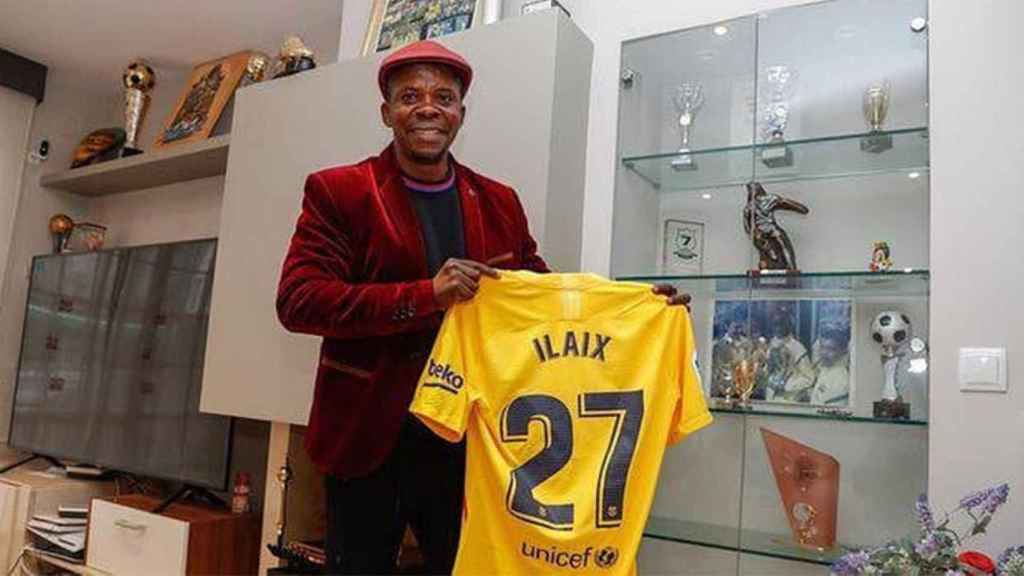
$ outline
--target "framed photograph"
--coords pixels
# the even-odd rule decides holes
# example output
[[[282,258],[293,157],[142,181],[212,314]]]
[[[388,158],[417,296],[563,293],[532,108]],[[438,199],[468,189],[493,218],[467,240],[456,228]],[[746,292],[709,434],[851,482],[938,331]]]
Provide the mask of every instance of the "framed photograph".
[[[660,229],[661,235],[659,239],[658,252],[659,273],[670,275],[682,275],[691,274],[698,275],[702,273],[705,249],[705,224],[698,220],[686,217],[676,217],[671,216],[663,218]]]
[[[516,16],[528,14],[542,10],[553,8],[558,8],[571,18],[569,11],[557,0],[503,0],[502,5],[502,18],[508,18]]]
[[[805,299],[801,300],[720,300],[715,302],[712,339],[712,368],[708,394],[714,398],[736,397],[731,389],[733,366],[742,358],[753,358],[758,366],[752,400],[757,403],[797,406],[847,408],[853,406],[855,380],[852,375],[854,352],[852,301],[848,299]]]
[[[165,122],[154,145],[155,148],[195,141],[207,138],[217,122],[221,113],[236,89],[245,72],[247,63],[252,52],[244,51],[216,60],[197,65],[193,70],[171,114]]]
[[[440,37],[465,30],[485,22],[486,0],[374,0],[369,24],[363,46],[363,56],[400,47],[420,40]]]

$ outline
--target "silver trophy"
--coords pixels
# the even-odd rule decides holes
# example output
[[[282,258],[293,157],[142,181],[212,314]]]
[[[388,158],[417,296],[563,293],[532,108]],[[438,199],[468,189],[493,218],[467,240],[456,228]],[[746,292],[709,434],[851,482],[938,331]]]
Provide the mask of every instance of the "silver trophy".
[[[765,68],[762,98],[762,142],[768,145],[761,151],[762,162],[767,166],[774,168],[793,165],[792,153],[785,144],[784,134],[790,119],[792,105],[790,101],[794,91],[798,75],[796,70],[782,64]]]
[[[892,148],[892,135],[883,133],[883,125],[888,114],[891,92],[891,83],[887,80],[883,80],[868,87],[863,95],[863,112],[871,133],[861,139],[861,149],[866,152],[879,153]]]
[[[909,417],[909,405],[903,399],[903,384],[900,380],[899,368],[910,351],[910,344],[914,340],[911,320],[907,314],[896,310],[887,310],[876,315],[871,325],[871,337],[880,347],[883,372],[883,386],[880,400],[874,403],[874,417],[879,418],[905,419]]]
[[[126,140],[121,152],[122,157],[138,154],[143,151],[137,147],[137,140],[139,132],[150,98],[148,93],[152,90],[155,84],[155,74],[150,66],[140,60],[136,60],[125,69],[122,79],[125,90],[125,102],[124,113]]]
[[[695,170],[697,167],[690,152],[690,134],[696,113],[702,106],[704,102],[703,86],[696,82],[685,82],[676,89],[676,93],[673,99],[676,108],[679,113],[678,123],[680,131],[681,145],[678,156],[672,160],[671,165],[673,169],[678,171],[689,170]]]

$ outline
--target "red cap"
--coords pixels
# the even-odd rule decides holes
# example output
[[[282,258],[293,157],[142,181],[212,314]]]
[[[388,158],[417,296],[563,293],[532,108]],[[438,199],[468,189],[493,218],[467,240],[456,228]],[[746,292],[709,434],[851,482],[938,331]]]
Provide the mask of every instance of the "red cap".
[[[387,80],[389,73],[400,66],[413,63],[435,63],[449,66],[462,83],[462,92],[464,96],[467,92],[473,77],[473,71],[468,62],[460,55],[431,40],[423,40],[408,45],[394,52],[384,59],[380,66],[378,74],[378,82],[382,95],[387,99]]]

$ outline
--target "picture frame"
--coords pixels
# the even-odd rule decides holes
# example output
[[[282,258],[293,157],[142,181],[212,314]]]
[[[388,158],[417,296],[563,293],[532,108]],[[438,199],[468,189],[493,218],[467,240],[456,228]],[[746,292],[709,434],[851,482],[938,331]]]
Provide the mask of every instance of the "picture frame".
[[[571,13],[557,0],[502,0],[502,19],[529,14],[535,12],[552,8],[560,9],[566,16],[571,18]]]
[[[702,275],[706,248],[705,222],[701,219],[683,215],[666,215],[661,220],[657,254],[659,275]]]
[[[362,55],[365,56],[401,47],[419,40],[441,37],[473,28],[489,21],[486,0],[373,0],[370,19],[363,43]]]
[[[183,90],[170,114],[165,121],[154,144],[154,149],[207,139],[244,75],[249,58],[255,52],[243,51],[228,56],[199,64],[194,67]]]
[[[775,408],[819,408],[854,409],[856,397],[856,311],[854,302],[848,298],[806,298],[802,299],[727,299],[714,301],[714,314],[710,329],[711,355],[711,371],[705,387],[708,397],[721,400],[726,398],[729,376],[734,362],[741,358],[755,358],[760,360],[755,387],[751,397],[752,404]],[[787,322],[790,329],[781,328]]]

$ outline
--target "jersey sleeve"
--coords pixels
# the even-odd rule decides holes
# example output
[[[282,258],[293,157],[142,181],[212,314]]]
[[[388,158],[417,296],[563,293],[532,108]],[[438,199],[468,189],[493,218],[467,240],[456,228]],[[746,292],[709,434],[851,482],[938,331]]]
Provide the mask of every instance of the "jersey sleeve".
[[[466,360],[471,354],[467,348],[465,339],[468,310],[468,304],[460,304],[450,308],[445,317],[429,358],[420,379],[409,410],[439,436],[450,442],[458,442],[463,438],[472,404],[471,397],[473,393]]]
[[[678,443],[689,435],[711,423],[713,419],[707,407],[699,370],[697,363],[697,353],[691,325],[688,320],[681,324],[683,347],[679,378],[679,397],[676,405],[668,441],[669,445]]]

